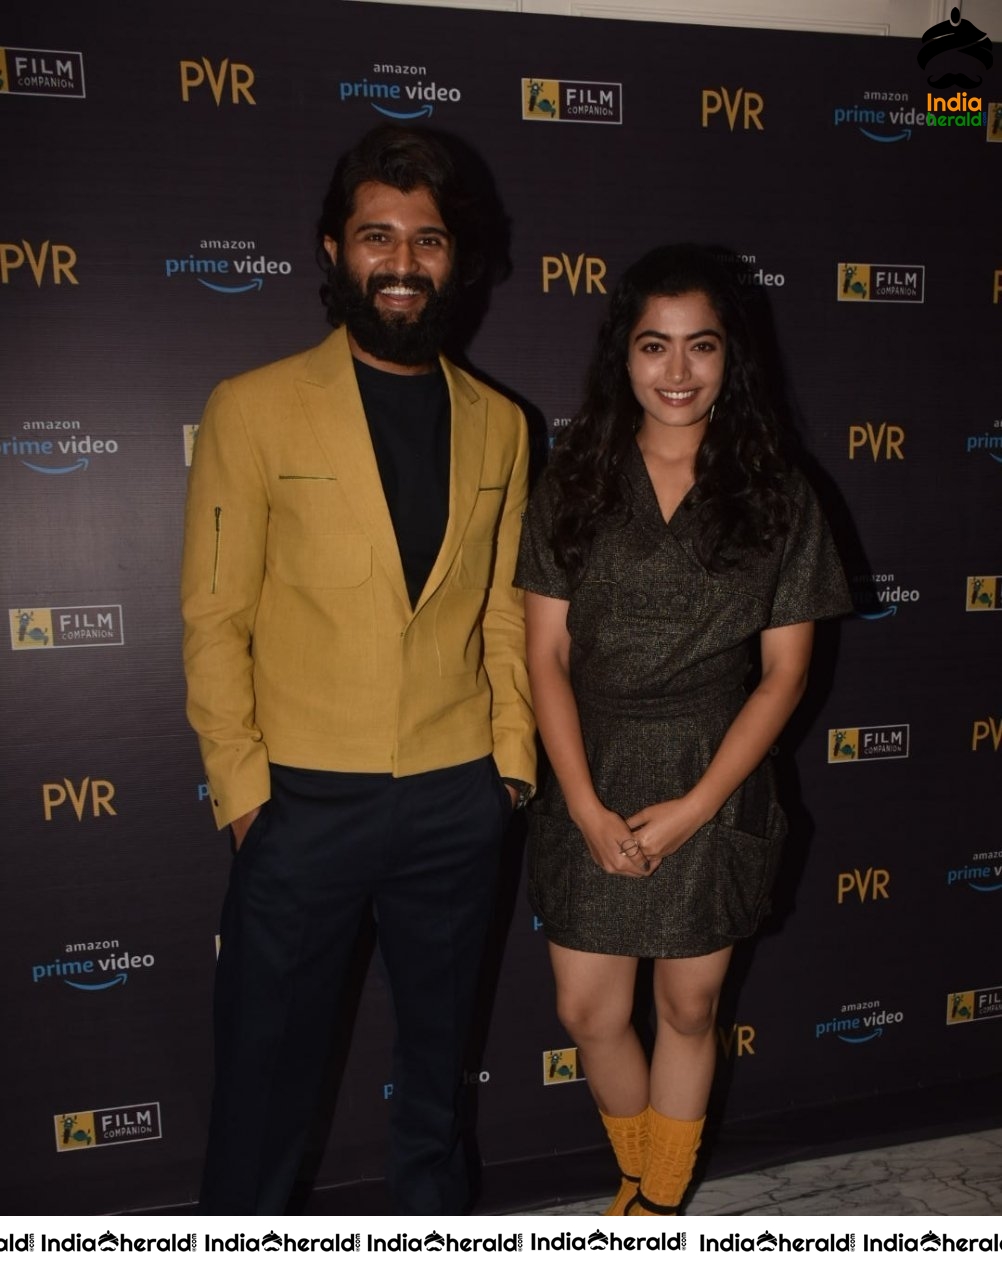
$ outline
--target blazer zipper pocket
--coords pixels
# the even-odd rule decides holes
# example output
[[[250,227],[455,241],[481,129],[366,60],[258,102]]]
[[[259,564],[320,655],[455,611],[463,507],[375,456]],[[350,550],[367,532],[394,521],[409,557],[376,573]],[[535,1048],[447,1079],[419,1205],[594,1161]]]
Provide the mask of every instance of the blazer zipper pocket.
[[[214,506],[215,537],[211,586],[211,593],[215,594],[217,589],[218,569],[219,565],[221,538],[221,506]]]

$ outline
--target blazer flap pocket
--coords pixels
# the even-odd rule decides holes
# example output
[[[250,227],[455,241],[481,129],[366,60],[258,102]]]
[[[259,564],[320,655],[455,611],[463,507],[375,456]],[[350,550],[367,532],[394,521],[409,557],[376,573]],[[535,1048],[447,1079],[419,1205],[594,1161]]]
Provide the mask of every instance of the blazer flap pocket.
[[[345,535],[305,536],[287,532],[276,541],[274,558],[276,572],[283,581],[293,586],[318,589],[359,587],[368,581],[372,573],[372,549],[369,541],[365,536]]]

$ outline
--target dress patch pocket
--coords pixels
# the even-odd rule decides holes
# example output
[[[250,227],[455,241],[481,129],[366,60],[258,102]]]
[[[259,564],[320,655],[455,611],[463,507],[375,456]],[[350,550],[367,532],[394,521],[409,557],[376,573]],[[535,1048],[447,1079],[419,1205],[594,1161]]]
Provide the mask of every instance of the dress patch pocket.
[[[713,823],[715,874],[715,929],[722,935],[736,939],[750,936],[756,929],[768,907],[769,896],[786,830],[786,817],[777,804],[770,809],[767,836],[763,837],[719,823]]]
[[[566,826],[537,810],[533,812],[533,827],[529,837],[528,878],[528,895],[531,906],[544,923],[558,929],[566,926],[568,921],[569,875],[566,857]]]

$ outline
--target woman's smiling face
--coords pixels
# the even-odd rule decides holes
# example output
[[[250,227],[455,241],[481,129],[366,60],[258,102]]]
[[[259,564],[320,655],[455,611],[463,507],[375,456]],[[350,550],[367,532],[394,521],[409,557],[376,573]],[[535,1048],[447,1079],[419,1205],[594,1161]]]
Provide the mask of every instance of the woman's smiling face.
[[[634,394],[643,412],[641,429],[664,427],[705,427],[711,407],[720,393],[725,370],[726,342],[721,321],[704,292],[694,291],[675,296],[654,296],[649,299],[630,335],[628,370]]]

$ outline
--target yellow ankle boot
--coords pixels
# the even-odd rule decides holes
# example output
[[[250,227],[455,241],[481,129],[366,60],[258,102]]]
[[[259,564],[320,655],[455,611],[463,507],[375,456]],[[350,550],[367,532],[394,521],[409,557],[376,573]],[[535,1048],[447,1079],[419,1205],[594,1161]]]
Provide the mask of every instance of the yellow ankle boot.
[[[622,1216],[629,1201],[636,1196],[647,1159],[648,1141],[648,1108],[632,1117],[612,1117],[600,1112],[600,1116],[614,1151],[621,1173],[620,1187],[612,1203],[604,1212],[604,1216]]]
[[[648,1145],[647,1160],[636,1195],[629,1202],[625,1213],[629,1216],[663,1216],[676,1214],[690,1181],[705,1119],[682,1121],[663,1116],[650,1108],[648,1122]]]

